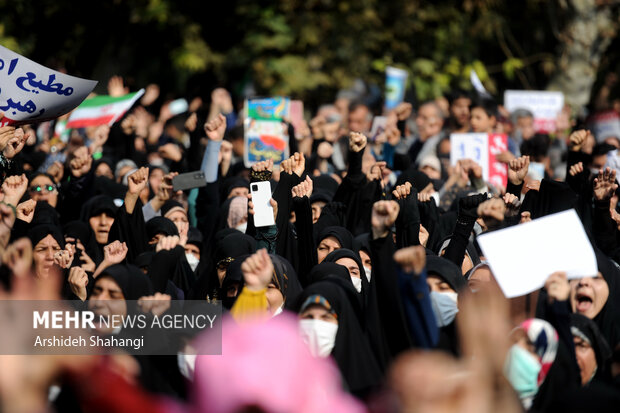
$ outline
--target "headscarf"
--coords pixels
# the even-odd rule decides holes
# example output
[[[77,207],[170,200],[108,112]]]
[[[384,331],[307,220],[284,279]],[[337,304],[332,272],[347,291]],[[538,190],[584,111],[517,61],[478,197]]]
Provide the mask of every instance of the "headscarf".
[[[309,274],[310,283],[318,282],[330,276],[334,276],[344,280],[349,281],[350,279],[350,275],[348,271],[344,266],[337,264],[333,262],[329,262],[323,261],[323,262],[313,267]]]
[[[291,308],[296,305],[296,300],[302,290],[295,271],[291,264],[285,259],[277,255],[270,254],[274,270],[271,282],[275,285],[282,294],[285,308]],[[239,283],[242,287],[245,281],[241,269],[241,265],[250,254],[245,254],[240,256],[235,257],[235,260],[231,262],[226,271],[226,275],[223,281],[220,294],[225,308],[231,309],[237,297],[227,297],[227,289],[235,283]],[[241,289],[240,287],[237,292],[240,293]]]
[[[234,228],[238,225],[241,220],[245,218],[247,221],[248,213],[248,199],[244,197],[239,196],[232,199],[229,206],[227,220],[227,224],[229,228]]]
[[[142,253],[137,256],[133,263],[136,267],[141,268],[145,268],[148,270],[156,254],[154,251],[147,251]]]
[[[90,225],[82,221],[76,221],[71,221],[63,226],[63,230],[65,237],[75,238],[76,240],[80,240],[85,249],[86,254],[97,264],[99,264],[103,258],[95,237]]]
[[[256,242],[253,238],[234,229],[227,228],[216,232],[213,241],[213,247],[210,248],[211,254],[201,254],[201,263],[198,268],[201,271],[198,279],[194,286],[194,291],[189,295],[195,299],[204,299],[208,296],[211,299],[224,299],[221,295],[222,291],[217,273],[217,267],[219,262],[225,259],[232,263],[234,259],[244,255],[248,255],[256,252]]]
[[[609,291],[609,295],[605,304],[593,320],[599,328],[601,333],[611,348],[615,348],[620,342],[620,269],[617,264],[600,251],[595,250],[597,261],[598,269],[607,283]]]
[[[353,250],[359,254],[360,251],[365,251],[369,256],[371,250],[370,246],[370,242],[371,238],[369,233],[365,233],[355,237],[353,243]]]
[[[112,217],[115,217],[116,215],[117,208],[112,198],[106,195],[98,195],[91,198],[83,205],[81,213],[81,221],[87,222],[91,217],[99,215],[104,212],[105,212]]]
[[[361,404],[341,390],[340,377],[330,360],[313,358],[298,334],[298,321],[293,317],[284,314],[265,323],[239,325],[231,319],[224,320],[221,337],[215,337],[213,330],[200,337],[197,342],[200,354],[216,354],[216,350],[207,352],[215,342],[221,343],[221,348],[226,349],[220,356],[198,356],[196,360],[195,377],[190,395],[195,411],[207,411],[215,413],[235,413],[249,406],[256,406],[267,412],[296,412],[305,413],[335,411],[345,413],[361,413],[365,410]]]
[[[589,343],[595,353],[597,364],[597,368],[596,377],[606,373],[608,364],[611,358],[612,354],[611,350],[596,324],[590,319],[580,314],[574,313],[570,315],[571,321],[571,331],[573,336],[577,336]]]
[[[108,165],[113,175],[115,171],[115,165],[113,161],[108,157],[104,156],[93,163],[92,170],[95,172],[99,165],[104,164]]]
[[[256,252],[256,242],[254,238],[237,231],[235,233],[228,235],[216,244],[215,255],[215,263],[217,266],[219,262],[225,259],[235,259],[242,255],[248,255]]]
[[[340,244],[341,248],[352,249],[353,247],[353,236],[346,228],[338,226],[330,226],[325,228],[318,234],[317,241],[317,247],[322,240],[330,236],[332,236],[336,238]]]
[[[362,282],[362,286],[361,293],[365,302],[367,301],[370,288],[368,280],[365,274],[364,268],[361,260],[358,254],[349,249],[345,248],[340,248],[329,253],[322,262],[331,263],[336,263],[339,259],[344,258],[348,258],[354,260],[357,266],[358,266],[360,278]],[[348,281],[352,283],[350,275]]]
[[[556,331],[551,324],[544,320],[533,318],[525,321],[520,324],[520,328],[524,330],[529,340],[534,346],[538,359],[541,364],[541,369],[538,376],[538,387],[542,384],[546,377],[555,359],[558,349],[559,339]]]
[[[161,216],[166,217],[167,219],[167,215],[172,212],[177,211],[182,211],[187,216],[187,212],[181,203],[175,200],[168,200],[162,205],[161,210]]]
[[[428,275],[435,275],[440,277],[452,287],[457,293],[467,285],[467,281],[463,275],[461,269],[452,262],[442,257],[430,255],[426,257],[426,268]]]
[[[166,236],[179,236],[178,230],[176,226],[172,221],[167,218],[161,216],[157,216],[150,219],[146,224],[146,229],[148,241],[154,237],[159,234]]]
[[[347,294],[343,287],[340,279],[330,277],[312,284],[305,289],[299,297],[297,310],[298,314],[301,307],[308,297],[317,295],[329,302],[338,319],[338,330],[336,335],[335,344],[331,354],[335,360],[346,383],[353,394],[359,396],[365,396],[380,385],[382,380],[382,374],[367,338],[360,323],[358,315],[361,311],[359,304],[356,300],[351,300],[351,294]]]
[[[539,191],[530,190],[526,195],[521,206],[520,212],[529,211],[533,219],[563,211],[573,208],[577,205],[578,197],[566,182],[558,182],[547,179],[542,179]]]
[[[226,270],[226,274],[222,282],[222,286],[220,290],[219,296],[222,302],[222,304],[226,309],[230,310],[236,301],[238,296],[241,292],[244,282],[244,278],[241,269],[242,262],[251,255],[242,255],[236,257],[236,259],[230,263]],[[235,284],[238,284],[237,294],[233,297],[228,297],[227,292],[228,289]]]
[[[408,169],[402,172],[398,178],[395,186],[401,185],[407,182],[411,183],[414,188],[419,192],[423,190],[430,183],[432,183],[431,179],[425,173],[418,170],[413,166]]]
[[[231,191],[235,188],[241,187],[242,188],[249,188],[249,181],[242,177],[231,177],[224,180],[222,184],[222,195],[221,199],[226,200]]]
[[[291,308],[296,305],[297,298],[302,291],[301,285],[299,281],[295,270],[288,260],[278,255],[270,254],[271,259],[274,267],[274,274],[272,281],[280,291],[282,293],[284,300],[284,306],[287,308]]]
[[[34,226],[29,229],[28,234],[28,238],[30,239],[33,248],[43,239],[49,235],[51,235],[56,240],[62,250],[65,246],[65,241],[61,230],[57,226],[45,224],[40,224]]]
[[[238,231],[233,228],[223,228],[215,233],[214,240],[213,240],[215,244],[217,244],[221,242],[226,236],[233,234],[236,234],[240,231]]]
[[[188,244],[192,244],[196,246],[201,250],[202,250],[203,246],[203,236],[199,229],[198,229],[194,227],[190,227],[188,230],[188,237],[187,242]]]
[[[36,204],[34,213],[33,218],[30,224],[31,226],[35,226],[40,224],[44,224],[56,226],[60,226],[60,219],[58,211],[47,202],[45,201],[37,201]]]
[[[99,277],[99,278],[107,276],[113,279],[119,287],[123,293],[125,300],[137,300],[144,296],[152,295],[154,291],[153,287],[148,277],[136,266],[127,264],[115,264],[105,269]]]
[[[325,196],[329,198],[327,202],[330,202],[337,191],[339,185],[337,181],[328,174],[322,174],[322,175],[311,177],[315,190],[321,193],[325,194]]]
[[[327,203],[331,202],[339,186],[337,182],[330,176],[326,174],[323,174],[312,178],[314,190],[309,200],[311,204],[318,201],[322,201]]]

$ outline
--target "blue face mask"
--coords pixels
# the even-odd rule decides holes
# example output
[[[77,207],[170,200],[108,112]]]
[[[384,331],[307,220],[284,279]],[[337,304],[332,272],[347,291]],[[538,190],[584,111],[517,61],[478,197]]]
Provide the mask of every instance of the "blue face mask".
[[[537,358],[532,355],[529,351],[518,345],[514,344],[509,351],[504,370],[504,374],[520,397],[522,399],[534,396],[538,390],[538,376],[541,369],[541,365]]]
[[[454,292],[431,292],[430,297],[433,311],[435,315],[437,326],[441,328],[452,323],[458,312],[457,299],[458,295]]]

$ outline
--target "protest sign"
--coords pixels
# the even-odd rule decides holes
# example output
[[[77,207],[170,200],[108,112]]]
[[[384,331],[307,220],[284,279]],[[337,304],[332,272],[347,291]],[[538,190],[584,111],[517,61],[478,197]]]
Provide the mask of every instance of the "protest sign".
[[[138,92],[132,93],[122,96],[116,97],[104,95],[91,98],[84,101],[71,115],[67,123],[66,128],[78,128],[108,124],[110,126],[120,119],[144,93],[144,89],[140,89]]]
[[[605,111],[597,113],[588,119],[588,126],[596,138],[597,142],[602,142],[606,139],[612,137],[620,138],[620,115],[614,110]]]
[[[507,165],[496,160],[496,156],[507,150],[507,136],[503,134],[469,133],[458,133],[450,135],[451,150],[450,155],[451,164],[456,165],[457,161],[463,159],[470,159],[481,165],[483,172],[483,179],[498,187],[506,187],[507,183]]]
[[[387,116],[374,116],[373,121],[369,137],[371,142],[375,142],[378,136],[385,131],[387,123]]]
[[[244,156],[244,163],[246,167],[250,167],[256,163],[270,159],[274,161],[274,164],[278,164],[289,156],[289,143],[288,129],[285,123],[282,122],[284,117],[288,117],[290,108],[290,100],[287,98],[276,97],[272,98],[254,99],[246,101],[246,118],[244,121],[244,141],[245,145]]]
[[[504,94],[504,106],[511,113],[517,109],[528,109],[534,114],[535,131],[545,133],[554,132],[556,129],[556,118],[564,106],[564,97],[562,92],[548,91],[535,91],[507,90]]]
[[[0,109],[5,115],[1,122],[5,124],[19,125],[53,119],[65,114],[80,104],[96,86],[97,81],[83,79],[58,72],[43,66],[10,50],[0,46]]]
[[[478,237],[478,242],[498,284],[507,298],[522,296],[543,287],[547,278],[553,273],[559,271],[566,271],[568,279],[580,278],[586,276],[595,276],[598,272],[596,257],[577,213],[573,210],[569,210],[531,221],[531,222],[484,234]],[[516,250],[523,259],[514,259]]]
[[[407,71],[389,66],[386,69],[385,99],[385,106],[386,110],[394,109],[397,105],[403,101],[405,93],[408,75]]]
[[[244,162],[246,167],[250,167],[256,163],[270,159],[274,161],[274,164],[278,164],[289,156],[288,143],[288,136],[286,136],[286,125],[279,121],[264,121],[247,118],[244,122],[245,141]]]
[[[280,121],[289,117],[290,101],[288,98],[278,97],[266,98],[247,100],[247,117],[257,120],[276,120]]]

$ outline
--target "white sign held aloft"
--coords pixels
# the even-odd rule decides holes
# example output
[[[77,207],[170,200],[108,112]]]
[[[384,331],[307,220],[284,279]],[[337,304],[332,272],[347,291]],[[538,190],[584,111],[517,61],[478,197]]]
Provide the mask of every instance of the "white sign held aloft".
[[[564,97],[562,92],[550,91],[507,90],[504,94],[504,106],[511,113],[517,109],[526,109],[532,112],[534,116],[535,126],[536,131],[543,132],[554,132],[556,128],[556,119],[564,105]]]
[[[478,237],[478,242],[486,259],[489,263],[494,276],[505,296],[511,298],[525,295],[543,287],[548,277],[553,273],[559,271],[566,272],[568,280],[588,276],[595,276],[598,272],[596,257],[582,224],[575,210],[568,210],[504,229],[484,234]]]
[[[450,135],[450,160],[453,167],[459,160],[466,159],[471,159],[481,166],[484,180],[498,187],[506,187],[507,183],[507,165],[500,162],[495,158],[501,153],[507,151],[507,136],[503,134],[471,133],[457,133]]]

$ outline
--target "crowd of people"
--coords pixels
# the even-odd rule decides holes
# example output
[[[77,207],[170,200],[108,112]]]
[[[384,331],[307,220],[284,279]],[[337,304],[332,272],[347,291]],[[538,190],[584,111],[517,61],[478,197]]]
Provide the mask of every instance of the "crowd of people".
[[[182,412],[240,412],[615,411],[620,404],[620,223],[617,176],[620,161],[620,136],[594,136],[568,106],[558,114],[554,133],[536,133],[533,114],[524,108],[509,113],[493,99],[459,90],[415,106],[405,101],[386,113],[357,89],[345,90],[296,128],[285,118],[289,157],[280,162],[265,160],[247,168],[243,163],[244,139],[242,107],[225,89],[216,88],[208,99],[192,97],[181,114],[156,85],[149,85],[142,97],[118,123],[63,131],[63,118],[37,124],[0,127],[1,194],[0,213],[0,298],[7,300],[70,300],[96,311],[106,301],[138,300],[142,313],[158,311],[154,302],[206,301],[223,305],[222,355],[200,354],[210,334],[200,335],[174,356],[131,356],[121,350],[104,356],[41,355],[33,356],[0,355],[0,410],[10,412]],[[550,275],[541,291],[506,300],[477,241],[477,236],[570,209],[576,209],[595,251],[599,273],[570,281],[561,270]],[[507,165],[508,181],[506,188],[484,181],[481,165],[468,158],[450,163],[450,133],[502,133],[508,135],[508,149],[496,158]],[[256,227],[250,184],[270,181],[275,226]],[[179,192],[173,189],[175,175],[202,170],[207,185]],[[0,314],[1,336],[19,331],[19,319]],[[120,96],[128,92],[116,76],[108,84],[109,95]],[[387,115],[385,129],[371,137],[373,117]],[[618,110],[614,103],[599,98],[596,110]],[[529,258],[511,250],[515,261]]]

